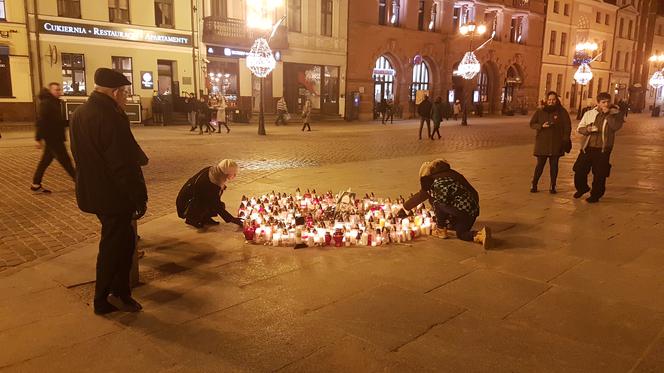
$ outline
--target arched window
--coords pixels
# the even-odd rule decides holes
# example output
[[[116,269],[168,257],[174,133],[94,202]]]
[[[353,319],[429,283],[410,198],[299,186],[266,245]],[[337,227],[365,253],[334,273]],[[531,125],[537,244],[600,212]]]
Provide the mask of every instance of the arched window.
[[[479,74],[478,79],[478,85],[477,90],[479,93],[479,102],[484,102],[482,103],[488,102],[489,94],[489,78],[487,70],[486,65],[483,65]]]
[[[430,75],[428,66],[425,61],[421,61],[420,63],[415,65],[413,69],[412,81],[411,90],[411,100],[415,102],[416,92],[419,90],[429,90],[430,79]]]
[[[396,73],[387,57],[381,55],[376,61],[372,75],[374,82],[374,94],[376,102],[380,102],[384,99],[392,99],[394,92],[394,78]]]

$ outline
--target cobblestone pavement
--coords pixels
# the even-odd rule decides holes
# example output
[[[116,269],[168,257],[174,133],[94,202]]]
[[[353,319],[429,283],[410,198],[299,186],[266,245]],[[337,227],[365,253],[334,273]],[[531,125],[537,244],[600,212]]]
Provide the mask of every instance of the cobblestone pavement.
[[[528,117],[516,117],[471,119],[471,126],[462,127],[453,122],[444,123],[442,130],[443,139],[435,141],[426,140],[418,141],[417,135],[418,123],[406,121],[384,126],[379,123],[352,123],[341,122],[314,124],[312,132],[301,133],[297,124],[281,127],[268,126],[268,137],[258,137],[254,126],[234,125],[230,134],[199,135],[188,131],[186,127],[140,127],[133,129],[137,139],[151,159],[144,171],[149,191],[149,210],[144,222],[174,211],[174,199],[184,180],[201,168],[224,158],[232,158],[240,161],[241,171],[236,183],[242,184],[279,170],[356,161],[383,159],[524,144],[531,142],[533,135],[527,124]],[[4,131],[0,146],[0,262],[0,271],[56,253],[62,253],[71,245],[95,237],[98,233],[98,222],[94,216],[81,213],[76,206],[72,182],[56,162],[48,169],[43,184],[54,192],[50,195],[34,195],[27,189],[41,152],[35,148],[30,131],[18,131]],[[657,131],[663,121],[642,116],[631,116],[625,130],[620,135],[619,143],[630,143],[642,146],[659,143],[663,140],[663,131]]]

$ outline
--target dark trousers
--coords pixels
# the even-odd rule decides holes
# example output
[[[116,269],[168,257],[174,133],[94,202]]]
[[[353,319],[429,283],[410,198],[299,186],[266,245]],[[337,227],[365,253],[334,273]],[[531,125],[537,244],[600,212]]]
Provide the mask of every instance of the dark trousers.
[[[551,187],[555,187],[559,168],[559,156],[537,156],[537,163],[535,169],[533,178],[532,183],[535,187],[537,185],[542,174],[548,158],[549,162],[550,172]]]
[[[63,167],[68,174],[75,180],[75,170],[65,147],[64,142],[51,142],[53,143],[46,142],[44,147],[42,156],[33,177],[33,184],[37,185],[41,184],[44,173],[53,160],[56,159]]]
[[[217,121],[217,127],[218,133],[221,133],[221,126],[224,126],[229,133],[230,129],[227,124],[226,122],[221,122]]]
[[[431,136],[432,140],[434,136],[435,135],[437,134],[439,139],[442,137],[439,131],[440,131],[440,122],[436,122],[438,123],[434,123],[433,133],[432,131]]]
[[[431,119],[427,117],[421,117],[420,119],[419,138],[420,139],[422,139],[422,132],[424,124],[426,121],[427,129],[427,137],[430,138],[431,138],[431,129],[430,125],[431,123]]]
[[[382,123],[385,124],[388,120],[392,125],[393,121],[393,111],[391,110],[387,110],[383,116]]]
[[[591,191],[591,197],[599,198],[603,196],[605,192],[606,179],[610,173],[611,166],[609,162],[611,150],[603,151],[599,148],[588,148],[584,151],[580,152],[578,157],[573,167],[575,173],[574,178],[575,187],[577,191],[582,192]],[[587,179],[591,169],[593,174],[592,190],[588,185]]]
[[[306,121],[303,125],[302,130],[303,132],[305,128],[308,128],[308,131],[311,131],[311,128],[309,123],[307,122]]]
[[[280,110],[279,112],[278,110],[278,115],[275,121],[275,125],[279,125],[281,123],[282,125],[286,125],[287,124],[286,117],[287,112],[285,111]]]
[[[130,274],[136,241],[135,233],[132,223],[132,213],[125,214],[97,215],[102,227],[96,269],[95,304],[105,301],[109,293],[119,296],[131,296],[130,285]]]
[[[451,207],[443,205],[436,205],[435,212],[438,226],[444,227],[447,221],[456,234],[458,238],[465,241],[473,241],[475,233],[471,230],[477,218]]]

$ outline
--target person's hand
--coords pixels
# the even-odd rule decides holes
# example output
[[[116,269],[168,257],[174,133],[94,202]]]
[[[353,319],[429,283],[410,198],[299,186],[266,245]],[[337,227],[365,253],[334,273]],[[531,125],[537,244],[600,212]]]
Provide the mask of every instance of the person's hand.
[[[544,123],[542,126],[542,128],[549,128],[550,126],[550,124],[548,123]]]
[[[42,149],[43,145],[42,146],[42,141],[40,140],[36,140],[35,148],[36,147],[38,149]]]
[[[243,227],[243,220],[237,217],[235,217],[231,222],[239,226],[239,227]]]
[[[138,220],[144,216],[147,210],[147,204],[145,203],[144,202],[141,206],[137,207],[133,214],[132,220]]]
[[[404,208],[400,209],[397,215],[398,218],[403,219],[407,217],[408,215]]]

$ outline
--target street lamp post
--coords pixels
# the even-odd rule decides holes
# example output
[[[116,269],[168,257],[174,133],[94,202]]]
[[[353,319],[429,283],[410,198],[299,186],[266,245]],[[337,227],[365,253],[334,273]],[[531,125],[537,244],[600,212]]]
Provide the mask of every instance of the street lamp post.
[[[482,24],[477,25],[473,22],[461,26],[459,30],[462,36],[470,36],[469,43],[469,51],[465,53],[463,58],[458,67],[457,74],[463,77],[467,81],[474,78],[481,71],[481,66],[473,50],[473,39],[475,35],[481,36],[487,31],[486,26]],[[467,126],[468,106],[468,96],[467,88],[468,84],[465,84],[464,89],[463,101],[462,126]]]
[[[650,63],[655,63],[655,71],[649,80],[649,85],[654,88],[654,93],[653,108],[651,112],[651,116],[657,116],[658,112],[656,111],[657,103],[657,96],[659,88],[664,87],[664,76],[663,72],[659,70],[662,62],[664,62],[664,53],[659,55],[652,55],[649,59]]]
[[[579,104],[577,114],[577,119],[581,119],[582,106],[583,102],[583,87],[588,84],[593,77],[592,71],[589,64],[594,60],[591,56],[592,53],[598,49],[598,45],[593,42],[584,42],[576,45],[576,52],[574,58],[575,62],[579,63],[579,67],[575,73],[574,76],[575,81],[580,85]],[[595,58],[596,58],[600,55],[598,54]]]

